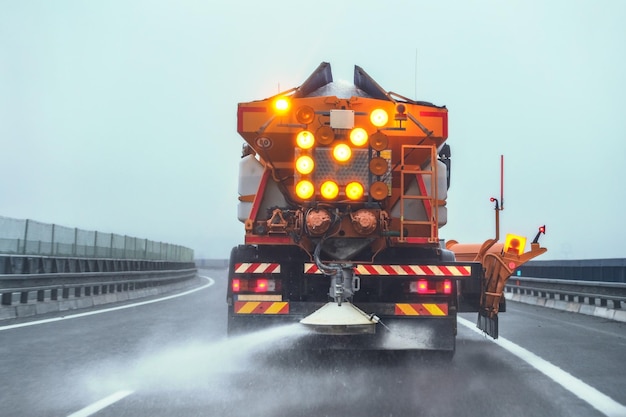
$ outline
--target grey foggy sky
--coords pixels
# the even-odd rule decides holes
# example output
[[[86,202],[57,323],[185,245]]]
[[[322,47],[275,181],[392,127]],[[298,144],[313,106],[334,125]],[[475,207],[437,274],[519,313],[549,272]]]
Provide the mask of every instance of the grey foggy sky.
[[[448,222],[439,236],[467,243],[494,237],[493,209],[488,197],[499,194],[499,154],[505,154],[505,209],[501,214],[501,239],[507,231],[533,237],[538,225],[548,225],[541,243],[550,250],[540,259],[626,258],[623,244],[626,164],[626,2],[618,0],[586,1],[377,1],[347,0],[238,2],[109,0],[105,1],[0,1],[0,215],[152,239],[192,247],[198,257],[227,257],[231,247],[243,241],[243,227],[237,220],[237,171],[242,140],[236,132],[236,103],[261,99],[299,85],[323,60],[331,63],[335,80],[352,80],[353,65],[362,66],[382,87],[405,96],[449,107],[449,143],[452,148],[452,185],[448,195]]]

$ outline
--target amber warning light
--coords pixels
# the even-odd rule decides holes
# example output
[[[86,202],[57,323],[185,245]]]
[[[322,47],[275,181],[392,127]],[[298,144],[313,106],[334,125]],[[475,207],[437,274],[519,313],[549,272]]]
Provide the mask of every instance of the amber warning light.
[[[504,250],[504,253],[510,253],[518,255],[522,255],[524,253],[524,249],[526,244],[526,237],[521,236],[512,234],[507,234],[503,250]]]

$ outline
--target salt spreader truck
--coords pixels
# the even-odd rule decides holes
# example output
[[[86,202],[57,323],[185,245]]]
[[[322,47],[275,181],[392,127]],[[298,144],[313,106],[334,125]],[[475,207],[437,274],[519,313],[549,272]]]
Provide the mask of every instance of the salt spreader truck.
[[[447,223],[446,197],[450,184],[451,153],[448,143],[448,109],[385,90],[360,67],[354,66],[354,84],[333,82],[330,64],[322,63],[300,86],[263,100],[238,104],[236,129],[245,141],[240,166],[238,217],[245,229],[244,244],[231,249],[227,294],[229,335],[298,321],[310,329],[310,336],[300,343],[331,349],[402,350],[433,350],[454,352],[458,312],[478,312],[477,326],[491,337],[498,337],[498,311],[505,311],[504,286],[514,269],[547,250],[538,244],[541,229],[526,252],[525,237],[508,235],[504,244],[498,242],[498,202],[496,198],[496,237],[477,245],[439,239],[439,229]]]

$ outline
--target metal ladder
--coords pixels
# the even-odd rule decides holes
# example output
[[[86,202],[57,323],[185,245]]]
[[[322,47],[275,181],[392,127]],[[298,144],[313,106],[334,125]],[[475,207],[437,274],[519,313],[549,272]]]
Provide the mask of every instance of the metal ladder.
[[[405,235],[404,225],[426,225],[430,226],[430,236],[426,239],[430,243],[438,243],[438,198],[437,175],[437,151],[435,146],[427,145],[402,145],[400,173],[400,233],[399,242],[409,242],[409,238]],[[429,220],[405,220],[405,200],[420,200],[423,202],[426,215]],[[407,165],[406,160],[409,154],[419,150],[425,150],[430,152],[430,169],[424,170],[418,165]],[[417,182],[420,193],[416,195],[405,193],[406,176],[412,176]],[[420,176],[430,175],[430,193],[425,188],[425,184],[420,182]]]

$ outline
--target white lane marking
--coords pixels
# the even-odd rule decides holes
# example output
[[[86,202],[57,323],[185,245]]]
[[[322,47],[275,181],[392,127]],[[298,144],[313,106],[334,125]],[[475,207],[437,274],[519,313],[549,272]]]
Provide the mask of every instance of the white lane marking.
[[[119,391],[88,406],[78,411],[67,416],[68,417],[88,417],[93,415],[99,411],[121,400],[134,392],[129,390],[125,390],[123,391]]]
[[[599,411],[609,417],[622,417],[626,416],[626,407],[606,395],[565,371],[522,347],[504,338],[500,337],[497,339],[488,339],[508,351],[524,361]],[[474,323],[457,316],[457,322],[483,336],[485,334],[476,327]]]
[[[200,287],[180,293],[156,299],[136,303],[104,309],[91,311],[69,315],[62,317],[58,317],[22,323],[4,326],[0,326],[0,331],[42,324],[64,320],[71,319],[120,310],[149,304],[163,301],[187,295],[197,291],[199,291],[214,285],[215,282],[212,278],[203,276],[198,277],[208,280],[208,283]]]

